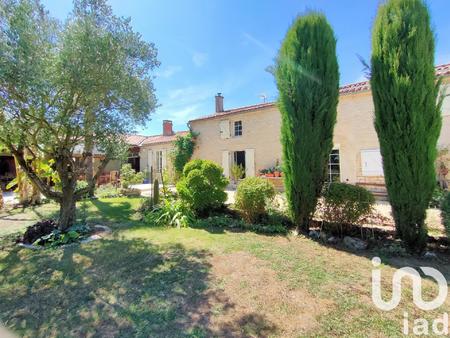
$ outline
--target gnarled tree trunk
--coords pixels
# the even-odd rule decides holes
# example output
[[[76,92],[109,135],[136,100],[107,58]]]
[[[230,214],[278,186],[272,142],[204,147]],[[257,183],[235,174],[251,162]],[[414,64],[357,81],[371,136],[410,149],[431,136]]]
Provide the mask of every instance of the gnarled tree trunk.
[[[91,110],[87,110],[85,114],[85,127],[84,146],[85,158],[86,156],[85,163],[85,178],[90,188],[88,193],[90,197],[94,197],[95,182],[94,181],[94,170],[93,165],[94,157],[93,159],[94,141],[93,139],[94,135],[93,126],[95,122],[95,115]]]
[[[72,188],[67,187],[64,189],[63,187],[63,194],[59,204],[60,204],[59,220],[58,225],[59,223],[59,230],[65,231],[75,223],[76,217],[76,203],[75,190],[75,186]]]
[[[77,201],[76,186],[77,178],[74,169],[73,162],[69,154],[63,154],[56,159],[56,169],[60,177],[62,194],[59,199],[60,209],[58,224],[60,230],[64,232],[73,225],[76,219],[76,199]]]

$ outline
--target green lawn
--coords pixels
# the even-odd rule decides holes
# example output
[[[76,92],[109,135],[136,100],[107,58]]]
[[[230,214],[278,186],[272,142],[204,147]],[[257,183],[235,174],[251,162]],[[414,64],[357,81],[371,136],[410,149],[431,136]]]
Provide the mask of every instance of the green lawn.
[[[114,231],[109,238],[87,244],[49,250],[33,251],[16,247],[11,244],[11,234],[39,217],[51,215],[56,211],[56,206],[50,205],[0,215],[0,301],[0,320],[6,327],[22,336],[32,337],[245,337],[402,336],[401,327],[404,309],[408,311],[411,319],[418,317],[430,318],[450,309],[448,302],[443,309],[428,313],[420,312],[410,304],[411,289],[407,291],[401,306],[392,312],[384,312],[376,309],[371,303],[371,254],[357,255],[321,245],[304,237],[275,237],[259,235],[249,232],[230,232],[219,229],[182,229],[150,228],[140,223],[134,211],[139,204],[139,199],[118,198],[86,202],[86,220],[110,225]],[[448,263],[403,258],[386,261],[383,267],[383,276],[391,276],[395,267],[407,264],[412,266],[435,265],[449,278],[450,274]],[[426,280],[424,293],[429,297],[435,293],[435,284]],[[386,286],[390,288],[390,279],[386,278]]]

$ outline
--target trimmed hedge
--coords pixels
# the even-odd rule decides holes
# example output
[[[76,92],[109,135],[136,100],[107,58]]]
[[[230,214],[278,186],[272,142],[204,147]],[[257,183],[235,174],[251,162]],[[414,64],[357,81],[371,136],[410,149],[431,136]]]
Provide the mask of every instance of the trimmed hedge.
[[[360,222],[362,218],[367,216],[372,212],[375,199],[372,193],[365,188],[344,183],[331,183],[326,188],[323,195],[322,211],[324,220],[330,223],[339,224],[356,224]]]
[[[207,214],[212,210],[219,208],[226,202],[227,196],[224,190],[229,183],[228,179],[223,176],[223,169],[213,161],[199,159],[188,162],[183,169],[183,176],[176,185],[179,196],[197,215],[202,215]]]
[[[257,177],[248,177],[241,181],[237,188],[235,203],[235,207],[241,212],[242,216],[247,223],[256,223],[262,215],[265,214],[267,203],[274,199],[275,191],[273,185],[263,178]]]

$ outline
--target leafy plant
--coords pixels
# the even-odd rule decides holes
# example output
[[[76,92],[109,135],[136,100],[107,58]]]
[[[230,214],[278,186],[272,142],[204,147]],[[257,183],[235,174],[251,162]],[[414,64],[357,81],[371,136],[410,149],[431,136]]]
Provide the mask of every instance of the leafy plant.
[[[207,214],[212,210],[220,207],[225,203],[227,196],[224,190],[228,183],[228,179],[223,176],[223,169],[213,161],[196,159],[186,164],[183,171],[183,176],[177,184],[177,190],[180,197],[197,215]]]
[[[275,75],[279,93],[278,105],[281,113],[281,139],[283,151],[284,182],[289,209],[294,222],[299,230],[308,230],[310,219],[314,211],[326,177],[326,167],[333,144],[333,131],[336,120],[339,91],[339,73],[336,52],[336,40],[333,30],[324,15],[312,12],[298,17],[289,29],[283,42],[278,55]]]
[[[62,232],[58,229],[54,229],[48,234],[40,237],[32,243],[36,245],[48,247],[55,247],[72,243],[78,242],[87,235],[91,233],[91,229],[87,225],[81,224],[76,224],[68,228],[66,232]]]
[[[77,181],[76,189],[75,190],[76,192],[79,191],[83,189],[84,191],[88,186],[88,182],[83,180],[79,181]],[[80,196],[80,199],[89,198],[89,192],[85,191],[87,192]]]
[[[257,222],[264,213],[265,213],[267,204],[275,197],[275,190],[272,184],[263,178],[255,177],[248,177],[241,181],[237,188],[235,200],[235,206],[241,213],[245,221],[249,223]]]
[[[137,174],[133,168],[132,170],[131,164],[127,163],[127,164],[122,165],[120,172],[121,185],[123,189],[128,189],[130,185],[136,184],[140,184],[144,181],[144,176],[142,172],[138,172]]]
[[[321,213],[321,217],[327,222],[338,227],[342,231],[342,226],[347,225],[356,224],[360,223],[363,218],[368,216],[372,213],[375,202],[375,199],[372,193],[365,188],[345,183],[330,183],[325,189],[323,196],[323,200],[318,208]]]
[[[177,136],[176,140],[174,142],[174,149],[172,153],[173,164],[177,177],[180,177],[182,175],[184,166],[188,163],[192,156],[194,150],[196,137],[199,136],[191,131],[185,135],[181,136]]]
[[[243,166],[235,163],[231,166],[231,169],[230,169],[233,180],[235,184],[239,181],[238,180],[243,178],[245,173],[245,170]]]
[[[190,209],[181,201],[177,201],[173,202],[168,200],[163,200],[161,204],[155,206],[153,210],[145,215],[144,219],[145,223],[150,225],[159,226],[186,227],[192,224],[195,220],[194,215]]]
[[[245,223],[240,219],[233,218],[229,215],[217,215],[215,216],[211,216],[206,218],[198,219],[193,225],[194,227],[203,228],[213,227],[218,228],[231,228],[229,229],[237,228],[244,229]]]
[[[436,184],[435,161],[437,154],[437,143],[442,123],[441,111],[442,99],[439,95],[440,81],[436,79],[434,62],[435,50],[434,35],[430,23],[430,17],[426,4],[421,0],[390,0],[379,7],[373,30],[371,68],[371,85],[375,110],[375,128],[379,139],[386,185],[398,235],[410,250],[421,251],[426,247],[427,231],[425,224],[426,212]]]

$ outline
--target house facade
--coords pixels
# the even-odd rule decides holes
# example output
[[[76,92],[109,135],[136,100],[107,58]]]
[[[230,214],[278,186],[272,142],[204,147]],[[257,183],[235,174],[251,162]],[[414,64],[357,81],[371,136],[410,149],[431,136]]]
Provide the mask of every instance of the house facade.
[[[216,113],[189,121],[190,129],[199,134],[193,157],[213,160],[223,166],[225,175],[230,177],[230,168],[233,163],[242,164],[245,168],[246,176],[256,176],[260,170],[276,166],[282,159],[280,136],[281,118],[280,113],[275,103],[265,103],[228,110],[223,109],[223,98],[219,93],[216,97]],[[384,177],[378,139],[373,123],[374,117],[374,109],[369,82],[365,81],[341,87],[337,113],[337,121],[334,132],[334,147],[328,165],[328,180],[346,182],[365,186],[372,190],[384,189]],[[442,109],[443,124],[438,144],[440,149],[450,148],[450,98],[446,96]],[[435,67],[436,73],[442,80],[442,89],[444,93],[450,93],[449,85],[450,81],[450,64]],[[450,162],[447,153],[442,159],[449,166]]]
[[[174,142],[178,136],[182,136],[187,135],[188,131],[174,132],[172,121],[168,120],[163,120],[163,133],[160,135],[147,136],[135,135],[130,135],[127,137],[127,141],[130,146],[130,154],[128,161],[137,172],[145,172],[149,175],[145,175],[151,180],[157,178],[161,181],[163,172],[167,171],[170,176],[173,172],[173,168],[170,155],[174,148]]]

